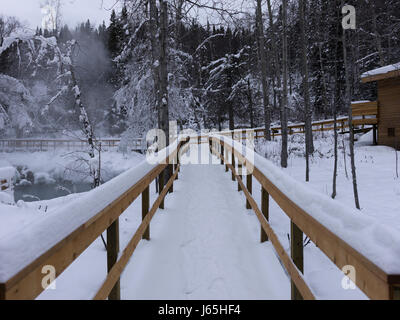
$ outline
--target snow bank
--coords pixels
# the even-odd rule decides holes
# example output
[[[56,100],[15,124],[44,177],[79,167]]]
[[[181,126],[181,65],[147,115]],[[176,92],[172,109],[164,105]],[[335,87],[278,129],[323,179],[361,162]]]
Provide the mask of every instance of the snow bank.
[[[361,78],[365,78],[371,76],[383,74],[385,74],[393,71],[400,70],[400,62],[398,63],[386,66],[379,68],[366,72],[361,75]]]
[[[306,212],[339,237],[378,266],[388,274],[400,274],[400,235],[395,229],[383,224],[377,219],[367,216],[360,211],[345,206],[322,193],[317,192],[307,185],[296,180],[269,161],[254,152],[254,165],[290,199]],[[219,135],[218,138],[223,139],[228,145],[232,145],[244,155],[249,154],[253,152],[241,143]]]
[[[111,203],[144,177],[147,173],[157,166],[154,155],[152,159],[148,159],[140,163],[137,167],[133,168],[94,190],[85,194],[47,215],[45,219],[30,219],[30,223],[13,224],[12,227],[8,227],[0,230],[0,283],[4,282],[16,274],[24,267],[37,258],[80,226],[89,220]],[[0,207],[0,220],[2,226],[7,225],[7,220],[10,218],[10,214],[5,215],[9,208]],[[159,152],[157,157],[165,159],[168,151],[176,149],[177,144],[177,140],[169,147]],[[11,207],[15,214],[19,212],[15,207]]]

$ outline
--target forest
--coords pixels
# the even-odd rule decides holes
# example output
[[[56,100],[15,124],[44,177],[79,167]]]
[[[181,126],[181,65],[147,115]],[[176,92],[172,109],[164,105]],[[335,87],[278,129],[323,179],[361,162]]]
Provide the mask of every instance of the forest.
[[[52,30],[37,28],[35,34],[17,35],[20,24],[16,18],[2,16],[0,23],[0,134],[6,137],[24,137],[59,136],[63,134],[80,135],[80,131],[96,136],[141,137],[151,128],[167,129],[170,121],[177,121],[179,128],[210,129],[269,127],[273,124],[284,124],[332,118],[338,115],[347,115],[350,101],[375,99],[375,86],[361,84],[360,75],[365,71],[396,62],[399,56],[400,3],[394,0],[372,1],[353,1],[356,11],[357,29],[342,31],[342,1],[302,0],[296,1],[255,0],[246,11],[230,8],[229,3],[187,0],[160,1],[152,0],[132,0],[119,3],[121,8],[113,10],[109,20],[96,27],[88,20],[75,27],[62,24],[62,19],[57,20]],[[206,14],[212,10],[218,17],[210,20]]]

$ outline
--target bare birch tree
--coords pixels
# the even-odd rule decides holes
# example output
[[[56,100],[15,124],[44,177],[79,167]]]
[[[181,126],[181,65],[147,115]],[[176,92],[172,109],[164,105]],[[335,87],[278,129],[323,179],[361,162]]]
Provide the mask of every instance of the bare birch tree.
[[[282,135],[281,162],[281,166],[286,169],[288,165],[288,122],[287,118],[288,98],[288,55],[287,32],[287,0],[282,0],[282,21],[283,29],[282,36],[283,34],[282,55],[282,60],[283,66],[282,70],[283,74],[283,88],[281,108],[281,130]]]
[[[355,205],[357,209],[360,209],[359,197],[358,194],[357,181],[355,161],[354,140],[354,133],[352,113],[350,80],[350,70],[348,64],[347,41],[346,29],[343,29],[342,37],[343,49],[343,54],[345,69],[345,104],[348,108],[349,129],[350,133],[349,132],[350,139],[349,143],[351,163],[352,176]]]
[[[265,49],[265,44],[264,27],[262,13],[262,5],[261,0],[257,0],[256,19],[256,26],[258,39],[257,43],[258,45],[259,65],[261,69],[261,76],[263,99],[264,113],[265,135],[266,140],[271,141],[271,133],[270,129],[271,123],[271,113],[269,103],[268,85],[267,70],[267,65]]]
[[[310,106],[310,97],[309,74],[308,68],[307,49],[307,44],[305,28],[305,16],[304,12],[305,8],[305,0],[299,0],[300,23],[301,35],[302,57],[303,88],[304,92],[304,102],[305,124],[305,140],[306,162],[306,181],[308,182],[310,178],[309,158],[313,151],[313,145],[312,122],[312,114]]]

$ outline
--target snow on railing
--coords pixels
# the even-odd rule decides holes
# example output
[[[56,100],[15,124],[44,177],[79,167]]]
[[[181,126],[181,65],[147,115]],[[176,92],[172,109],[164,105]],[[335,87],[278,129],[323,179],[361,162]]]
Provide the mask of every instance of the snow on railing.
[[[293,283],[303,298],[314,299],[313,294],[304,280],[302,275],[303,237],[303,231],[329,259],[339,268],[344,271],[349,265],[356,270],[356,278],[352,279],[363,292],[372,299],[400,299],[400,235],[396,231],[374,219],[364,215],[359,211],[345,206],[327,196],[312,189],[291,177],[282,170],[238,141],[212,133],[209,137],[211,150],[221,158],[221,162],[231,169],[235,178],[246,195],[248,208],[252,208],[256,213],[262,225],[262,229],[267,234],[291,277]],[[268,221],[269,215],[269,197],[273,198],[291,220],[292,257],[290,258],[279,241]],[[252,177],[259,181],[263,189],[262,196],[262,210],[260,210],[251,195]],[[242,180],[242,173],[237,170],[242,166],[249,170],[246,187]]]
[[[0,299],[34,299],[46,288],[42,286],[43,268],[47,266],[52,266],[58,276],[95,240],[106,230],[108,242],[107,251],[109,273],[103,285],[97,294],[95,299],[119,299],[119,277],[140,240],[144,237],[149,237],[149,224],[156,211],[161,205],[168,191],[173,191],[173,183],[177,176],[179,168],[179,152],[185,151],[186,137],[181,137],[168,147],[160,151],[139,165],[99,187],[87,193],[63,207],[54,211],[45,219],[40,219],[28,225],[20,225],[19,229],[5,235],[0,242]],[[142,194],[143,220],[136,233],[118,260],[119,237],[118,232],[118,217]],[[159,196],[150,210],[149,205],[149,185],[158,177],[159,183],[167,169],[171,177],[167,183],[159,186]]]

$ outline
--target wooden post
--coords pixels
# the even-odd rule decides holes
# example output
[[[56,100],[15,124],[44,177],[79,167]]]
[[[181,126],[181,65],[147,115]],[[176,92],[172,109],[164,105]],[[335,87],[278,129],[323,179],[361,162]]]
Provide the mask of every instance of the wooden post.
[[[159,194],[161,194],[163,189],[164,189],[164,174],[165,170],[163,170],[160,174],[158,180],[158,186],[159,184],[158,188]],[[159,208],[162,209],[166,208],[165,207],[164,199],[163,198]]]
[[[373,128],[373,143],[374,145],[378,145],[377,134],[377,125],[374,125]]]
[[[246,171],[247,175],[247,188],[250,194],[252,194],[252,174],[250,174],[247,172]],[[246,198],[246,209],[252,209],[252,208],[248,200]]]
[[[235,158],[233,148],[232,151],[232,166],[235,170]],[[232,173],[232,181],[235,181],[235,176],[233,170]]]
[[[150,202],[149,187],[149,186],[143,191],[142,196],[142,220],[144,220],[149,211]],[[150,240],[150,225],[146,230],[143,236],[143,239],[148,240]]]
[[[174,172],[173,167],[172,163],[171,165],[170,163],[167,167],[167,168],[169,172],[169,173],[168,177],[172,177]],[[169,190],[169,193],[173,193],[174,191],[174,186],[173,181]]]
[[[261,210],[266,220],[269,221],[269,193],[263,188],[265,187],[261,187]],[[261,226],[261,243],[267,242],[268,241],[268,237],[263,228]]]
[[[241,172],[242,170],[242,164],[239,162],[239,158],[238,161],[238,166],[237,173],[238,177],[240,177],[241,180],[243,180],[243,176]],[[239,192],[243,190],[242,189],[238,179],[238,190]]]
[[[221,165],[224,165],[224,147],[225,146],[221,145]]]
[[[291,220],[291,256],[294,263],[297,267],[303,274],[304,271],[304,266],[303,243],[303,233]],[[291,300],[303,300],[303,298],[298,290],[295,285],[293,281],[291,281]]]
[[[108,227],[107,232],[107,262],[108,274],[116,262],[117,262],[119,250],[119,221],[118,219],[112,223],[110,227]],[[111,291],[108,298],[110,300],[120,300],[120,280],[119,278],[115,285]]]

